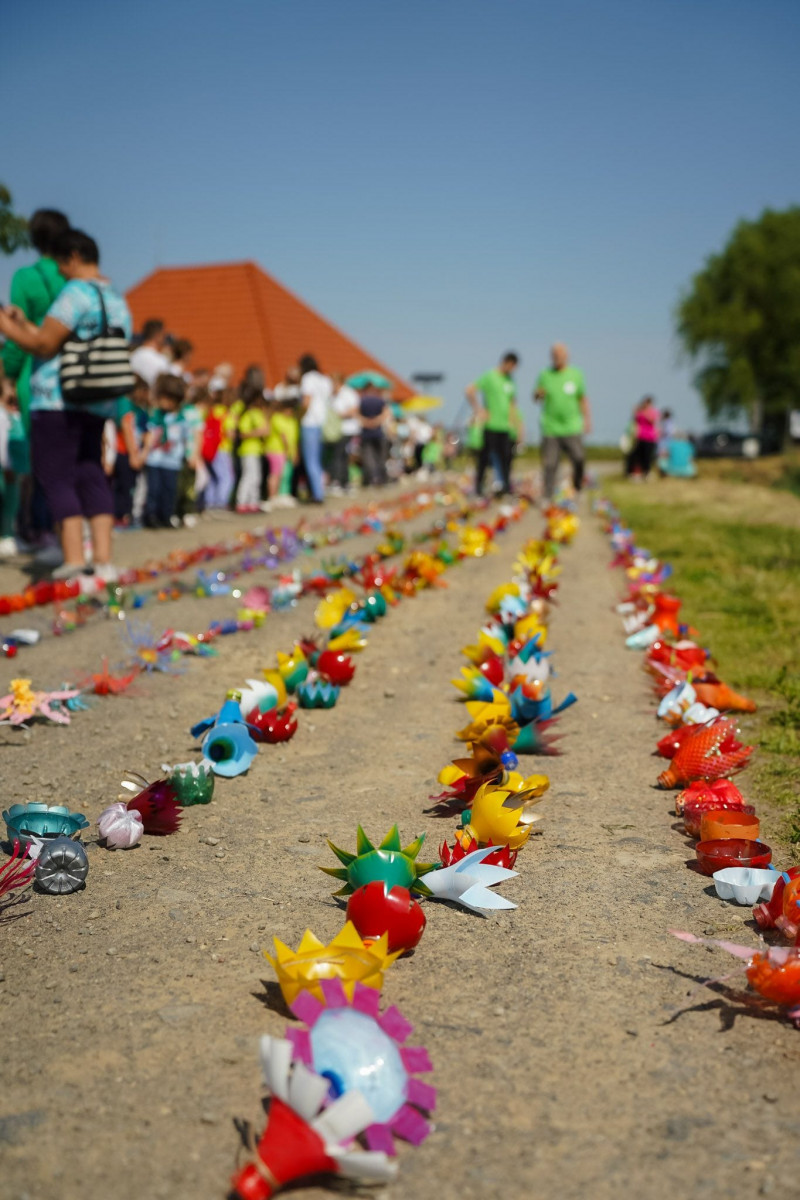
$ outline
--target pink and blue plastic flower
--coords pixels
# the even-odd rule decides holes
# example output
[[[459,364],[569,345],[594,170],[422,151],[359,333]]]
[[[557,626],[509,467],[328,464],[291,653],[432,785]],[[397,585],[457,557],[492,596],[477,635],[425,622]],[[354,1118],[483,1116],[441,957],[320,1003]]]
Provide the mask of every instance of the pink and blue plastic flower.
[[[354,1090],[361,1093],[374,1113],[376,1121],[363,1132],[369,1149],[393,1155],[395,1135],[415,1145],[421,1144],[432,1130],[425,1114],[435,1109],[436,1089],[415,1076],[433,1070],[426,1048],[405,1045],[414,1029],[395,1006],[380,1015],[380,995],[375,990],[357,982],[351,1002],[347,998],[341,979],[321,981],[324,1003],[308,992],[302,992],[291,1006],[292,1013],[306,1024],[306,1028],[289,1028],[286,1035],[298,1059],[329,1081],[331,1101]]]

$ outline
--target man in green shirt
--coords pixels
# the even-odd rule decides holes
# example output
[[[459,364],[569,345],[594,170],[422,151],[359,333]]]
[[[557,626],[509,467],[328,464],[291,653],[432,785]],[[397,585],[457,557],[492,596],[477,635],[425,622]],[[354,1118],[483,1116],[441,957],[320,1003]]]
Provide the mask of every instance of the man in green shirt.
[[[484,476],[490,461],[494,467],[501,484],[501,495],[510,492],[511,444],[511,433],[513,425],[513,412],[512,407],[516,394],[513,373],[519,362],[518,354],[509,351],[503,356],[498,367],[489,370],[466,388],[466,396],[472,408],[475,421],[483,426],[484,435],[476,469],[476,493],[482,495]]]
[[[552,368],[541,372],[537,380],[533,398],[542,403],[541,422],[541,452],[544,500],[551,501],[554,493],[560,456],[562,449],[572,463],[573,483],[576,491],[580,491],[583,482],[584,468],[583,434],[591,432],[591,415],[583,373],[578,367],[570,366],[567,346],[557,342],[551,349]]]
[[[17,306],[31,322],[40,326],[50,307],[66,284],[52,255],[56,240],[69,229],[68,218],[56,210],[40,209],[33,214],[29,222],[30,240],[41,256],[33,265],[18,269],[11,278],[10,303]],[[7,340],[2,352],[3,363],[7,377],[15,382],[20,410],[26,429],[29,429],[30,379],[34,357],[22,350],[14,342]]]

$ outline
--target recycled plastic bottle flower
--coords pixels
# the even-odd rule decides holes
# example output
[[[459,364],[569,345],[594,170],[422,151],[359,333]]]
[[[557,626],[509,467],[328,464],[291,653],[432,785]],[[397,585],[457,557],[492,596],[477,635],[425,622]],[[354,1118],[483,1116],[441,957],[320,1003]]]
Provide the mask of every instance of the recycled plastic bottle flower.
[[[745,767],[755,747],[745,745],[736,738],[736,721],[732,718],[721,718],[706,726],[696,726],[694,735],[683,743],[671,761],[669,767],[657,777],[659,786],[666,789],[679,787],[699,780],[712,781],[729,776]]]
[[[305,709],[328,709],[334,707],[339,697],[340,690],[339,686],[319,677],[315,678],[309,678],[297,685],[296,692],[297,699],[301,707]]]
[[[532,811],[533,806],[539,801],[549,786],[549,780],[544,776],[532,776],[533,784],[525,791],[514,791],[508,788],[487,784],[480,789],[476,796],[466,824],[462,832],[456,835],[463,845],[464,839],[474,839],[480,844],[506,845],[515,850],[528,840],[534,823],[539,819]]]
[[[30,679],[14,679],[10,681],[11,692],[0,699],[0,722],[18,726],[38,716],[57,723],[70,724],[69,712],[63,705],[80,695],[80,689],[65,689],[48,692],[36,692],[32,690]]]
[[[145,832],[152,835],[167,835],[177,831],[181,823],[182,811],[174,788],[165,778],[149,783],[142,777],[135,773],[129,773],[130,777],[120,781],[125,793],[135,793],[130,800],[123,792],[118,799],[126,802],[129,812],[134,810],[139,813]]]
[[[322,1002],[321,982],[326,979],[338,979],[342,981],[348,999],[352,1000],[356,982],[381,991],[384,973],[402,951],[389,953],[387,934],[367,944],[362,939],[352,922],[348,920],[342,930],[326,945],[307,929],[296,951],[274,937],[275,954],[263,953],[274,969],[285,1001],[290,1006],[300,993],[306,991]]]
[[[299,646],[296,646],[291,653],[287,654],[277,651],[278,670],[289,694],[294,694],[299,684],[305,680],[309,671],[309,663]]]
[[[355,673],[355,665],[350,657],[344,654],[327,649],[317,655],[314,665],[326,681],[339,686],[345,686],[350,683]]]
[[[757,951],[739,944],[713,938],[701,937],[683,931],[669,930],[679,940],[692,944],[702,944],[718,947],[747,962],[746,975],[751,987],[765,999],[786,1009],[787,1018],[800,1027],[800,947],[761,946]]]
[[[421,906],[411,895],[407,888],[396,886],[388,888],[382,880],[374,880],[359,888],[348,897],[347,916],[365,942],[377,941],[385,934],[388,939],[388,949],[390,953],[405,953],[413,949],[419,943],[426,925],[426,918]]]
[[[257,1144],[253,1144],[248,1127],[240,1125],[252,1157],[231,1179],[231,1200],[267,1200],[284,1187],[299,1180],[328,1174],[348,1178],[358,1183],[386,1183],[395,1177],[397,1168],[382,1151],[361,1151],[352,1140],[374,1124],[375,1115],[361,1092],[352,1089],[330,1103],[331,1080],[311,1070],[293,1054],[291,1041],[266,1036],[261,1039],[260,1052],[265,1084],[271,1094],[266,1126]]]
[[[406,888],[413,893],[427,894],[427,889],[420,877],[433,868],[435,864],[418,862],[417,858],[425,839],[425,834],[421,835],[405,847],[401,846],[398,826],[394,825],[376,848],[359,824],[357,830],[357,849],[355,854],[339,849],[329,839],[328,844],[343,866],[339,868],[320,867],[324,872],[343,882],[343,886],[335,895],[346,896],[365,884],[377,879],[385,883],[388,888],[398,885]]]
[[[461,667],[462,679],[452,679],[451,684],[462,693],[461,699],[472,701],[493,702],[501,693],[494,687],[481,670],[475,667]]]
[[[404,1045],[414,1029],[395,1006],[379,1014],[380,993],[356,983],[352,1000],[348,999],[341,980],[322,981],[323,1003],[304,991],[291,1006],[293,1014],[308,1027],[287,1029],[287,1038],[292,1043],[296,1057],[329,1081],[330,1095],[335,1098],[356,1091],[361,1093],[374,1114],[374,1122],[364,1130],[368,1148],[394,1155],[394,1135],[417,1145],[428,1137],[431,1127],[423,1113],[435,1109],[436,1090],[415,1076],[433,1069],[426,1049]]]
[[[516,876],[517,872],[498,865],[486,863],[484,859],[496,853],[492,847],[483,847],[470,852],[458,861],[434,870],[426,875],[426,885],[434,898],[452,901],[475,912],[517,908],[516,904],[502,896],[489,890],[494,885]]]
[[[247,715],[247,721],[252,726],[254,740],[266,743],[275,744],[290,740],[297,733],[298,724],[295,715],[297,708],[297,703],[293,701],[280,710],[274,709],[264,712],[254,709]]]

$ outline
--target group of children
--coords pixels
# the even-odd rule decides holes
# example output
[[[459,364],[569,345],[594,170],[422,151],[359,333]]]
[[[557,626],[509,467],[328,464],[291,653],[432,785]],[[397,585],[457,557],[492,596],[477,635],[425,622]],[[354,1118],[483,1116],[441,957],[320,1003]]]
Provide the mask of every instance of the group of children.
[[[107,430],[105,467],[112,480],[116,523],[121,527],[139,524],[154,528],[193,524],[197,514],[208,508],[228,508],[234,499],[237,512],[250,513],[296,502],[291,495],[291,477],[298,458],[299,432],[296,404],[265,399],[262,388],[245,383],[237,395],[229,387],[195,387],[178,374],[160,374],[151,388],[138,376],[130,399],[119,401],[117,415]]]

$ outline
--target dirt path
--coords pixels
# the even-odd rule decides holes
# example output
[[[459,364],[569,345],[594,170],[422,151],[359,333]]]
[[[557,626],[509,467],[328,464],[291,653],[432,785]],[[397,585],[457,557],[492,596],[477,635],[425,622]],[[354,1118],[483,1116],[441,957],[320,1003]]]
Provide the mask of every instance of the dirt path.
[[[689,1013],[670,1020],[698,976],[727,973],[733,959],[680,945],[664,932],[671,925],[751,940],[747,911],[722,905],[690,870],[664,794],[654,791],[653,724],[637,656],[626,656],[611,607],[617,589],[603,538],[588,518],[576,544],[563,555],[565,570],[551,637],[558,669],[557,696],[572,687],[581,700],[562,720],[564,757],[526,760],[552,776],[543,834],[522,851],[519,877],[503,889],[521,907],[489,919],[437,905],[418,952],[390,969],[384,994],[408,1016],[433,1055],[439,1099],[435,1133],[419,1151],[401,1150],[401,1177],[386,1197],[450,1198],[615,1196],[733,1198],[792,1192],[798,1163],[796,1109],[788,1084],[800,1058],[799,1036],[780,1023],[744,1012],[723,1032],[719,997],[700,991]],[[274,934],[295,945],[306,926],[327,937],[341,925],[341,912],[316,864],[330,862],[325,836],[346,847],[354,843],[356,821],[379,836],[396,820],[408,837],[425,830],[434,848],[453,825],[421,813],[440,767],[459,749],[452,736],[464,715],[448,682],[460,665],[459,648],[476,633],[488,592],[506,576],[522,539],[541,530],[537,513],[506,534],[500,554],[449,571],[448,588],[405,603],[375,629],[353,685],[334,710],[307,715],[294,743],[262,752],[249,776],[221,785],[210,808],[188,810],[180,833],[123,855],[92,849],[88,890],[62,900],[35,899],[32,915],[2,930],[2,1021],[6,1063],[0,1134],[5,1143],[4,1194],[15,1199],[202,1199],[223,1195],[237,1143],[230,1116],[258,1117],[257,1036],[281,1033],[286,1023],[261,950]],[[217,705],[222,690],[267,661],[310,624],[310,607],[269,620],[257,642],[238,637],[219,661],[191,665],[188,680],[149,680],[146,697],[100,706],[66,730],[38,730],[24,752],[3,750],[4,797],[65,799],[94,818],[116,795],[120,769],[185,758],[191,749],[187,726]],[[207,625],[213,602],[187,600],[180,621]],[[51,651],[69,656],[69,638]]]

